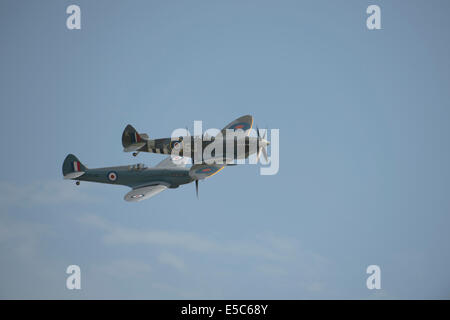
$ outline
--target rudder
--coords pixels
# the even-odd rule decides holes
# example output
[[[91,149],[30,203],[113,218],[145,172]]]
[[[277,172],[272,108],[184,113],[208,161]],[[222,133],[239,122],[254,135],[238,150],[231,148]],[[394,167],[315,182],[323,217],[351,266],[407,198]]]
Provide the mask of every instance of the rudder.
[[[74,155],[72,154],[68,154],[70,155],[67,155],[63,163],[62,170],[63,175],[65,179],[73,179],[78,177],[82,175],[87,171],[87,167],[83,165],[79,159]]]
[[[125,152],[136,151],[146,144],[148,137],[146,134],[139,134],[134,127],[129,124],[128,124],[124,130],[122,136],[122,143]]]

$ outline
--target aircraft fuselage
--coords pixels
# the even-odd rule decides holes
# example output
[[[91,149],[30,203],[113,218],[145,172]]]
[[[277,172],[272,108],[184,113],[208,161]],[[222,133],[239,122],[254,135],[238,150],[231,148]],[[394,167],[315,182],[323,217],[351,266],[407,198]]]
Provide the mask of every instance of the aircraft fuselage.
[[[136,186],[147,186],[155,184],[160,184],[165,185],[170,188],[175,188],[183,184],[188,184],[194,180],[189,175],[189,169],[183,168],[143,168],[139,169],[134,166],[118,166],[114,167],[109,167],[89,169],[81,176],[75,180],[86,181],[129,186],[136,188]]]

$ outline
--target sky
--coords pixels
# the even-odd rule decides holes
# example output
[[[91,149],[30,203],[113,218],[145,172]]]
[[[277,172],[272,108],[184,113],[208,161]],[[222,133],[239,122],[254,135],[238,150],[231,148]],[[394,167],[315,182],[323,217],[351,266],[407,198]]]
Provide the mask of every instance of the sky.
[[[450,299],[450,169],[450,104],[450,49],[448,15],[449,1],[339,1],[239,0],[147,1],[22,1],[4,0],[0,2],[0,142],[3,148],[0,175],[0,299]],[[154,138],[168,137],[175,128],[193,128],[194,120],[203,120],[203,128],[220,128],[245,113],[253,115],[257,126],[280,129],[280,168],[276,175],[262,176],[257,165],[232,166],[200,184],[200,199],[196,200],[194,184],[163,192],[150,200],[129,204],[122,199],[128,187],[63,181],[61,167],[66,154],[74,153],[88,168],[139,163],[155,165],[165,157],[155,154],[141,154],[136,158],[122,151],[121,134],[127,123]],[[81,30],[66,29],[66,8],[73,3],[81,7]],[[66,267],[77,264],[81,270],[81,290],[66,289]],[[381,30],[366,29],[367,9],[372,3],[381,6]],[[381,289],[369,290],[366,285],[368,265],[379,265],[381,272]]]

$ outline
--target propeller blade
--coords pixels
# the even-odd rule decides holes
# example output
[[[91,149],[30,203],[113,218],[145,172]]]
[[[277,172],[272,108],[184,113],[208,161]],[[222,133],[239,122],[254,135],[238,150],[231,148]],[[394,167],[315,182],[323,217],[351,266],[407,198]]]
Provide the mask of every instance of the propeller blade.
[[[261,146],[258,150],[257,155],[257,159],[256,163],[258,163],[260,158],[261,152],[262,147]]]
[[[268,130],[267,128],[264,132],[263,139],[266,139],[266,135]]]
[[[256,127],[257,131],[257,135],[258,139],[260,138],[259,129],[257,125]]]
[[[195,180],[196,192],[197,200],[199,198],[198,193],[198,180]]]
[[[262,149],[262,152],[265,159],[268,164],[268,157],[267,152],[265,147],[260,148]]]

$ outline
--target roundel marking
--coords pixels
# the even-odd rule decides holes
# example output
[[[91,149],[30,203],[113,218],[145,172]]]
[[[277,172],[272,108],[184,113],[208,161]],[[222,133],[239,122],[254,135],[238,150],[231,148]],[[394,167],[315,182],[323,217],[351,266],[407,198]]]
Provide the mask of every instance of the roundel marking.
[[[107,176],[110,181],[116,181],[117,179],[117,173],[113,171],[109,172]]]
[[[194,173],[198,174],[211,173],[217,172],[216,171],[219,169],[215,167],[207,167],[205,168],[201,168],[195,171],[197,172]]]
[[[144,196],[143,194],[135,194],[137,195],[132,195],[131,198],[136,199],[136,198],[140,198]]]
[[[173,149],[177,149],[181,148],[181,144],[180,141],[173,141],[171,144],[171,148]]]
[[[251,127],[249,123],[241,122],[230,126],[229,129],[240,130],[245,130],[243,131],[250,129],[250,127]]]

